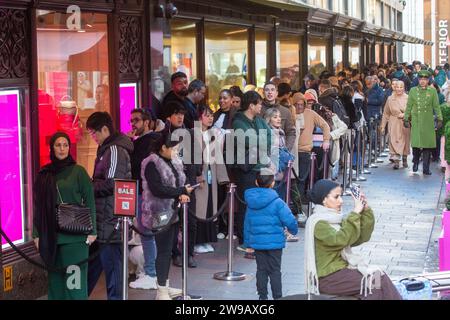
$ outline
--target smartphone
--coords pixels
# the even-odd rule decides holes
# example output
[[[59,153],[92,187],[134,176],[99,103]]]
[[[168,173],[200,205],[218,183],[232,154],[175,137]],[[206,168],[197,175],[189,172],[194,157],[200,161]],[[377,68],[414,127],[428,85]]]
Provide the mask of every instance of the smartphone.
[[[356,199],[359,199],[360,197],[360,186],[358,185],[352,185],[350,188],[351,192]]]
[[[195,189],[199,187],[200,187],[201,184],[199,182],[198,184],[192,185],[189,187]]]

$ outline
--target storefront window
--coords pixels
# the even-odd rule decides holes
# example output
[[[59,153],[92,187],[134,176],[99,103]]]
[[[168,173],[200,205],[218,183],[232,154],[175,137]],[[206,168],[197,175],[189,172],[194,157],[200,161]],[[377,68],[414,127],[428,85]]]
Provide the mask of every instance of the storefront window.
[[[375,62],[376,64],[380,64],[381,50],[381,46],[379,44],[375,44]]]
[[[130,118],[132,110],[138,107],[137,98],[138,98],[137,89],[137,83],[127,83],[125,84],[120,84],[120,128],[121,132],[126,133],[131,130]]]
[[[359,70],[360,64],[360,45],[356,43],[352,43],[354,44],[350,44],[349,51],[349,58],[350,66],[352,69],[356,69]]]
[[[218,101],[219,93],[222,88],[227,88],[236,85],[243,89],[247,83],[247,68],[248,46],[248,29],[244,27],[210,23],[205,24],[205,50],[206,82],[208,93],[208,103],[215,111],[218,107]]]
[[[196,61],[197,57],[196,48],[196,25],[194,21],[182,19],[170,19],[170,33],[164,34],[163,45],[163,64],[157,74],[164,82],[164,91],[159,90],[154,93],[160,101],[166,92],[167,93],[170,89],[170,78],[171,74],[180,71],[185,73],[188,77],[189,82],[193,80],[197,77],[196,71],[197,71]]]
[[[340,42],[340,41],[334,46],[333,55],[333,66],[336,74],[341,71],[343,70],[343,42]]]
[[[326,61],[327,49],[327,45],[325,40],[319,39],[311,39],[308,48],[308,64],[309,72],[313,74],[314,76],[318,77],[323,71],[327,69]]]
[[[268,32],[261,30],[256,30],[255,35],[256,39],[255,44],[255,62],[257,87],[263,87],[266,80],[267,74],[266,76],[267,70],[267,50]]]
[[[92,175],[97,146],[85,129],[86,120],[93,112],[100,111],[110,112],[108,61],[107,20],[107,14],[81,13],[81,24],[73,29],[68,29],[69,14],[37,10],[37,35],[39,106],[38,104],[39,124],[40,164],[43,165],[49,162],[49,139],[55,131],[65,131],[69,136],[72,144],[71,153],[75,160]]]
[[[388,54],[389,56],[389,47],[388,45],[384,45],[384,63],[386,63],[386,64],[390,62],[389,59]]]
[[[0,190],[1,227],[13,243],[18,244],[25,242],[24,226],[25,206],[24,202],[25,196],[25,192],[24,188],[25,184],[25,173],[26,159],[24,159],[24,141],[22,134],[24,125],[21,120],[22,116],[21,111],[24,109],[20,100],[20,94],[19,90],[0,90],[0,106],[2,115],[0,118],[0,147],[2,151],[0,154],[0,177],[1,181]],[[6,241],[2,238],[2,248],[7,247]]]
[[[277,57],[279,57],[279,60],[277,64],[277,72],[282,80],[282,81],[290,84],[293,89],[299,89],[300,85],[299,73],[300,45],[300,39],[299,35],[295,34],[284,33],[280,33],[279,40],[277,44]]]

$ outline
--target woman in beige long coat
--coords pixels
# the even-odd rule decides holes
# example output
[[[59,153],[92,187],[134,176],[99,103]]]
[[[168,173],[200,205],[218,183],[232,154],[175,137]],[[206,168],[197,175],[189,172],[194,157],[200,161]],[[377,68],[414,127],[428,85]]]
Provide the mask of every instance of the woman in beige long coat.
[[[198,179],[201,184],[201,186],[195,190],[196,204],[196,215],[198,219],[197,226],[197,234],[195,252],[200,253],[212,252],[215,249],[208,243],[213,242],[217,242],[217,231],[216,222],[205,222],[201,220],[211,217],[216,214],[219,208],[218,197],[218,185],[228,184],[229,180],[225,165],[220,156],[223,149],[223,135],[220,130],[216,128],[212,128],[213,122],[213,111],[207,107],[200,107],[199,112],[202,129],[201,141],[196,142],[202,146],[202,175]]]
[[[384,133],[387,122],[388,124],[390,158],[394,165],[393,169],[399,169],[400,158],[402,159],[404,168],[408,168],[407,157],[410,153],[410,128],[404,128],[403,123],[404,113],[407,106],[408,96],[405,92],[405,87],[403,81],[395,81],[393,85],[393,94],[388,98],[384,108],[384,111],[380,130],[383,135]]]

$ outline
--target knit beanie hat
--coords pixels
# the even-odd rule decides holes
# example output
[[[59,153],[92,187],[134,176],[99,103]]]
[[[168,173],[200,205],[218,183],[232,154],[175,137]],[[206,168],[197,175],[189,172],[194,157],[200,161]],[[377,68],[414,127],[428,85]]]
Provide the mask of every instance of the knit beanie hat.
[[[318,95],[316,91],[317,90],[311,89],[307,89],[305,92],[305,97],[306,97],[308,93],[309,95],[307,96],[311,95],[313,96],[315,101],[318,102]],[[308,97],[307,100],[309,100]]]
[[[339,184],[330,180],[322,179],[316,182],[313,187],[309,192],[309,196],[311,200],[314,204],[322,205],[324,200],[331,191],[337,187],[339,187]]]

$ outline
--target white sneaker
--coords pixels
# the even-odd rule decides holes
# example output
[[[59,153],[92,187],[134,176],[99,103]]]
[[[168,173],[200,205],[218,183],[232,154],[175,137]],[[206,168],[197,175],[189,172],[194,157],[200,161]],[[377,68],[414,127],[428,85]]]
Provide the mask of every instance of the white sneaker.
[[[207,252],[214,252],[214,247],[213,246],[209,244],[205,244],[205,248],[207,249]]]
[[[208,250],[208,249],[205,244],[198,244],[200,245],[195,245],[194,248],[194,252],[199,254],[204,253],[210,252]]]
[[[217,238],[220,240],[225,239],[225,234],[221,232],[217,234]]]
[[[151,277],[147,275],[145,275],[140,277],[135,281],[131,282],[130,282],[129,286],[134,289],[157,289],[157,284],[156,277]]]
[[[233,240],[236,240],[237,238],[237,236],[235,235],[233,235]],[[226,239],[229,239],[229,237],[227,234]]]

